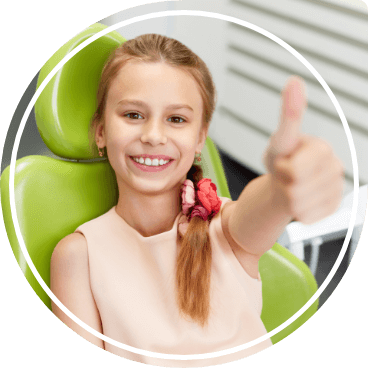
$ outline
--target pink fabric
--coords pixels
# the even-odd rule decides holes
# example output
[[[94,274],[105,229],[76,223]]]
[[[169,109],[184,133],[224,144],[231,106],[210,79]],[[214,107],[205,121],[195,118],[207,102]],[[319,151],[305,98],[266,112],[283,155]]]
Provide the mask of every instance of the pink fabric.
[[[210,213],[208,212],[206,208],[200,205],[196,205],[193,210],[190,217],[192,217],[191,218],[196,216],[200,217],[205,221],[207,221],[208,217]]]
[[[171,230],[151,237],[144,237],[131,227],[118,215],[113,207],[107,213],[80,226],[75,230],[83,233],[87,240],[89,259],[91,288],[101,317],[104,335],[128,345],[145,350],[170,354],[196,354],[214,352],[241,345],[264,335],[266,331],[260,317],[262,306],[262,286],[260,278],[254,279],[247,274],[238,261],[224,235],[221,224],[221,211],[212,219],[209,228],[212,250],[211,291],[211,310],[209,327],[204,329],[187,319],[180,317],[175,298],[175,266],[177,251],[177,229],[182,213],[178,215]],[[243,358],[272,345],[271,340],[267,340],[246,350],[221,357],[191,360],[170,360],[147,357],[118,348],[105,342],[106,350],[126,358],[147,364],[170,367],[200,367],[225,363]],[[222,208],[230,199],[222,198]]]
[[[195,190],[194,185],[192,181],[188,179],[186,179],[183,184],[182,187],[182,210],[185,215],[187,215],[189,211],[189,209],[193,207],[195,203]]]

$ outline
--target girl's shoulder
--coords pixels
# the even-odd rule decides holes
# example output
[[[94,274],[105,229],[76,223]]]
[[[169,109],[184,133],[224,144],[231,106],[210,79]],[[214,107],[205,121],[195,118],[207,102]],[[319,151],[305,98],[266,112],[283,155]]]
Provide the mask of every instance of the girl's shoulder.
[[[74,232],[61,239],[55,247],[52,254],[51,261],[51,265],[55,265],[62,266],[62,264],[73,264],[70,262],[77,263],[86,260],[88,256],[87,242],[85,237],[82,233],[78,232]]]

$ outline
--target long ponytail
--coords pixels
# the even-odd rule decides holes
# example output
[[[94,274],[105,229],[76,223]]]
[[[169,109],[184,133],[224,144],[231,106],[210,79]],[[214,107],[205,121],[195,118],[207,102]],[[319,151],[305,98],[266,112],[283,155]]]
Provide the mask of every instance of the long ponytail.
[[[201,217],[196,216],[191,218],[188,228],[183,237],[178,230],[179,247],[177,261],[176,275],[177,287],[177,302],[181,313],[189,316],[203,327],[207,324],[210,311],[210,285],[211,275],[212,253],[208,229],[208,220],[204,221]],[[202,168],[198,165],[193,165],[187,176],[194,184],[196,190],[197,184],[202,178],[203,174]]]

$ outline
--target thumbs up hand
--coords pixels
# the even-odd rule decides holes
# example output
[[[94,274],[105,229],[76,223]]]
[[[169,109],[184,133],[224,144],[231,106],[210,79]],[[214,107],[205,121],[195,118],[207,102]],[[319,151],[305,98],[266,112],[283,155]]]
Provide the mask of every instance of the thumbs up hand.
[[[272,185],[282,207],[292,218],[305,224],[309,224],[319,221],[335,212],[342,200],[344,177],[344,169],[341,161],[337,158],[329,144],[320,138],[301,133],[302,120],[307,104],[304,82],[301,78],[293,76],[288,81],[282,93],[282,106],[279,125],[277,129],[270,138],[268,147],[263,157],[263,161],[267,170],[272,175]]]

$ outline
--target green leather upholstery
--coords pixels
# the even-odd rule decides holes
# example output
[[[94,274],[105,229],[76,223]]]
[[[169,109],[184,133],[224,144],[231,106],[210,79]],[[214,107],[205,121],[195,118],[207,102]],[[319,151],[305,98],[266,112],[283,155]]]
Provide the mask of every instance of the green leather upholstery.
[[[39,97],[35,105],[36,122],[43,141],[54,154],[61,157],[73,159],[90,159],[96,156],[89,148],[87,130],[91,118],[95,110],[98,84],[103,66],[111,51],[126,40],[118,32],[112,32],[95,41],[80,51],[60,69],[48,84]],[[96,24],[83,31],[60,48],[46,63],[40,71],[37,88],[56,65],[71,51],[87,39],[105,28],[103,24]]]
[[[79,225],[104,213],[117,203],[118,193],[115,174],[107,160],[83,162],[77,160],[93,158],[93,153],[89,150],[88,139],[88,125],[95,107],[95,97],[98,80],[103,63],[111,49],[125,40],[118,33],[112,32],[91,44],[68,62],[48,85],[39,98],[35,106],[37,123],[41,136],[49,148],[57,155],[64,158],[71,158],[77,161],[60,160],[43,156],[30,156],[17,160],[15,174],[15,194],[17,215],[20,227],[27,249],[34,264],[46,284],[50,285],[50,261],[52,252],[59,240],[74,231]],[[317,290],[316,281],[306,265],[277,243],[260,260],[260,271],[263,282],[263,304],[262,319],[268,332],[280,325],[301,308]],[[1,201],[7,233],[14,253],[19,265],[33,289],[46,305],[51,309],[51,301],[38,283],[29,268],[21,251],[10,214],[9,189],[9,166],[1,175]],[[220,196],[230,197],[225,175],[218,152],[212,140],[208,138],[202,156],[202,163],[206,177],[210,177],[216,184]],[[75,37],[60,49],[42,68],[39,79],[39,84],[59,61],[71,50],[87,38],[105,27],[97,23]],[[297,320],[272,338],[273,343],[278,342],[305,322],[317,310],[318,300]]]

